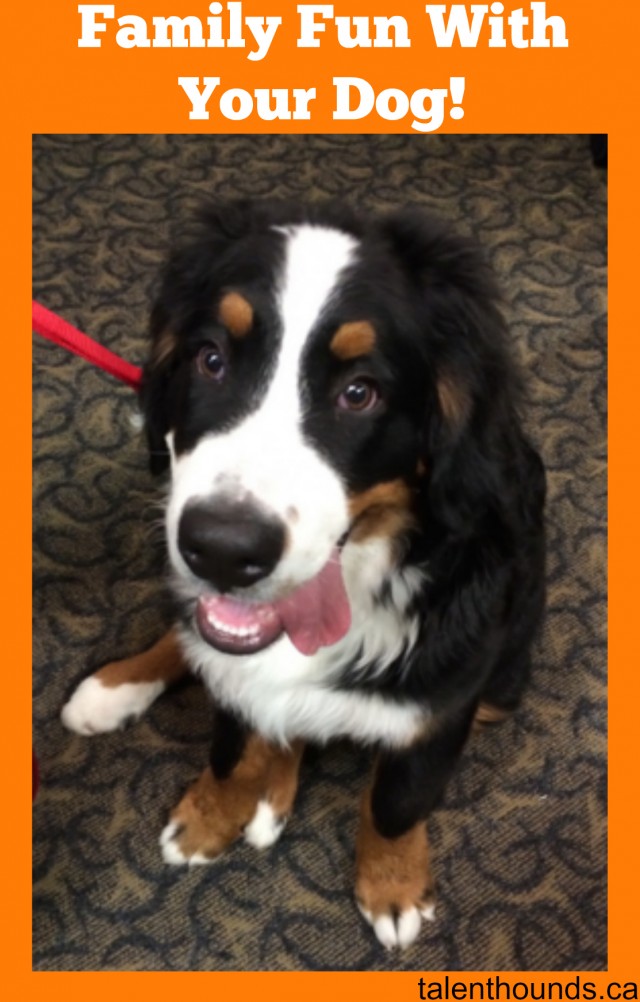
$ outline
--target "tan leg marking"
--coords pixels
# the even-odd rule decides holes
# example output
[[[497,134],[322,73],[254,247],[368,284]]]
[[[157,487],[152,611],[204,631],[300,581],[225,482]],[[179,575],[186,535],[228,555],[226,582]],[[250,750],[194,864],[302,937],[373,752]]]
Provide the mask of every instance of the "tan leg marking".
[[[211,861],[242,834],[244,828],[253,820],[260,802],[267,802],[278,819],[283,823],[291,809],[296,792],[298,772],[302,751],[302,744],[297,744],[289,750],[284,750],[268,743],[256,735],[251,735],[242,758],[229,777],[223,780],[216,779],[210,768],[206,768],[179,803],[161,837],[164,859],[171,863],[202,863]]]
[[[356,851],[356,895],[361,905],[375,917],[387,912],[403,911],[412,906],[425,909],[431,902],[432,897],[426,823],[421,821],[403,835],[393,839],[384,838],[375,829],[371,811],[369,790],[363,799]]]
[[[150,648],[138,655],[109,663],[94,673],[92,677],[100,681],[103,686],[110,688],[127,683],[154,682],[159,681],[167,685],[178,680],[187,672],[188,668],[178,644],[176,633],[173,628]]]
[[[362,914],[373,927],[378,938],[387,948],[408,946],[418,935],[422,918],[433,919],[434,912],[432,883],[430,874],[426,822],[419,822],[405,834],[393,839],[384,838],[375,829],[371,809],[371,790],[363,798],[360,823],[356,846],[356,899]]]

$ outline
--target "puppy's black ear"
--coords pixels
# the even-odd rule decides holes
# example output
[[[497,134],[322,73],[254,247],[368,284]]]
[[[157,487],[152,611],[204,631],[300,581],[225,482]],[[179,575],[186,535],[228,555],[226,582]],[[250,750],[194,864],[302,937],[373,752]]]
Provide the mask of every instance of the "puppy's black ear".
[[[406,209],[388,216],[382,226],[407,277],[417,319],[423,333],[423,350],[429,388],[425,418],[421,464],[428,482],[429,514],[457,531],[470,532],[486,517],[488,511],[501,507],[500,496],[508,479],[508,469],[523,446],[518,419],[520,381],[509,349],[506,326],[499,307],[500,299],[493,274],[474,243],[451,232],[449,226],[425,216],[420,210]]]
[[[170,460],[166,437],[171,427],[169,397],[171,377],[176,366],[178,350],[178,338],[161,309],[157,303],[152,312],[151,325],[151,350],[143,372],[140,400],[144,417],[151,474],[158,475],[166,471]]]

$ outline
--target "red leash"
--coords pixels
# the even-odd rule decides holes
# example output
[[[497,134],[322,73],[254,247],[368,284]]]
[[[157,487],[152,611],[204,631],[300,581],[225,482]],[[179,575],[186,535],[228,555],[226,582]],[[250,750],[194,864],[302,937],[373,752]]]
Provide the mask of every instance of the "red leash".
[[[140,390],[143,369],[124,360],[80,331],[64,320],[35,301],[32,301],[32,327],[35,332],[74,353],[119,379],[135,390]]]
[[[32,300],[32,327],[35,332],[81,357],[119,379],[135,390],[141,389],[142,369],[124,360],[77,329],[57,315],[36,302]],[[32,798],[35,798],[39,784],[39,776],[38,763],[34,752],[32,755]]]

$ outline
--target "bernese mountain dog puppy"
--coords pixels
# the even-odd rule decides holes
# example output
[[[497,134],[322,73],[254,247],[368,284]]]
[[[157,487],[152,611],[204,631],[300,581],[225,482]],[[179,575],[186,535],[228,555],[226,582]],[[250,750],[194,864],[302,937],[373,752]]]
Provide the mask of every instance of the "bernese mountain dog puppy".
[[[174,811],[161,837],[162,854],[169,864],[208,863],[240,836],[259,849],[276,841],[292,808],[303,744],[347,737],[373,748],[373,775],[362,801],[356,852],[356,902],[384,946],[407,946],[434,912],[425,822],[445,787],[475,720],[497,720],[517,705],[529,673],[532,641],[542,618],[544,599],[544,467],[520,427],[520,386],[493,278],[474,246],[413,208],[371,219],[334,205],[303,206],[239,203],[204,208],[166,264],[151,321],[151,346],[142,396],[153,469],[171,468],[165,531],[177,612],[175,629],[144,654],[109,665],[81,683],[62,713],[66,726],[85,734],[114,729],[142,713],[168,684],[189,669],[201,677],[215,704],[211,762]]]

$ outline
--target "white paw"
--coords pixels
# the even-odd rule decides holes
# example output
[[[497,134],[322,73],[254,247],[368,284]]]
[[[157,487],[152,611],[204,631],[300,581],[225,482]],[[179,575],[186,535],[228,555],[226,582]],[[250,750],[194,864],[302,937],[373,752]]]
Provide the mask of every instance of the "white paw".
[[[286,825],[286,818],[277,817],[269,803],[263,800],[259,802],[254,817],[244,829],[244,837],[246,842],[258,849],[267,848],[276,842]]]
[[[171,865],[206,865],[215,861],[215,857],[210,858],[201,853],[195,853],[190,856],[184,855],[177,842],[176,835],[181,831],[181,825],[175,821],[171,821],[165,827],[161,833],[159,841],[163,858],[165,862]]]
[[[161,681],[146,683],[126,683],[112,687],[104,686],[95,676],[90,676],[79,685],[63,709],[61,715],[62,722],[68,729],[83,735],[88,735],[113,731],[122,727],[129,721],[140,717],[165,688],[165,683]]]
[[[431,901],[422,908],[410,907],[394,918],[389,912],[375,917],[358,903],[358,909],[367,922],[371,925],[377,938],[386,949],[407,948],[415,941],[421,928],[422,920],[435,921],[435,906]]]

